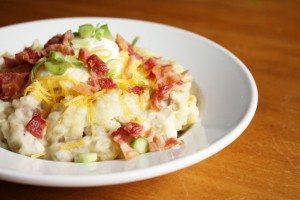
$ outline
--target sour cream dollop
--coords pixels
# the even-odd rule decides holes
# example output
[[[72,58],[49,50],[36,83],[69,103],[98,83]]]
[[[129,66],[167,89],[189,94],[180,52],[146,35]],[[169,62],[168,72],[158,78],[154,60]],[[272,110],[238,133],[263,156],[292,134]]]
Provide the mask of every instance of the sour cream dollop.
[[[119,54],[119,48],[115,42],[111,40],[104,38],[103,37],[100,41],[95,38],[76,38],[71,41],[72,45],[73,43],[73,48],[74,48],[77,55],[80,49],[81,48],[85,48],[93,54],[95,54],[101,58],[104,62],[107,62],[108,60],[118,58]]]

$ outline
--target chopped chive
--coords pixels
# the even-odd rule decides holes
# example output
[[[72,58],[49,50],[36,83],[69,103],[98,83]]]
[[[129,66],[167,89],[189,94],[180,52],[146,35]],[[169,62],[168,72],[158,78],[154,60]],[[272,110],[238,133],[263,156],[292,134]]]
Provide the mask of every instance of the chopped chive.
[[[33,67],[31,73],[31,75],[30,78],[32,82],[36,76],[37,71],[39,67],[43,65],[46,60],[45,56],[44,58],[41,58]]]
[[[133,40],[131,44],[133,47],[134,47],[140,38],[137,36],[133,39]]]

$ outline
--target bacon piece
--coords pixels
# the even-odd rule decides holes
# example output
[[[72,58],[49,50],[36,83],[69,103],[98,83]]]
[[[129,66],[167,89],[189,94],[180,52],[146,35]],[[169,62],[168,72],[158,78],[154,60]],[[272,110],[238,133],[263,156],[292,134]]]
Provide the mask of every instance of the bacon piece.
[[[44,46],[45,50],[48,46],[55,44],[61,44],[63,40],[61,35],[55,35],[57,36],[53,36],[51,39],[50,38]]]
[[[49,40],[47,42],[44,46],[44,48],[47,52],[54,51],[58,51],[64,54],[65,55],[75,55],[75,52],[73,48],[71,47],[70,42],[74,37],[74,36],[71,30],[69,30],[62,35],[58,34],[59,35],[54,36]]]
[[[136,52],[134,50],[131,44],[126,41],[120,34],[117,34],[116,37],[116,42],[119,47],[120,50],[124,50],[129,52],[127,53],[131,56],[135,56],[138,59],[143,59],[143,57]]]
[[[87,63],[88,58],[92,55],[91,54],[88,50],[84,48],[80,48],[78,56],[79,59],[85,63]]]
[[[39,59],[43,57],[42,53],[39,51],[33,50],[29,48],[25,48],[23,51],[16,54],[16,59],[21,61],[25,61],[31,64],[35,64]]]
[[[183,145],[184,143],[185,142],[179,139],[174,137],[169,138],[168,139],[166,135],[162,135],[160,136],[155,136],[153,137],[153,141],[149,143],[149,149],[151,152],[165,150],[165,149],[169,149],[177,145]]]
[[[160,151],[160,149],[156,143],[154,142],[149,142],[149,151],[151,152],[155,152]]]
[[[135,86],[131,88],[130,86],[128,89],[128,91],[135,94],[139,95],[144,92],[145,88],[146,87]]]
[[[43,138],[43,130],[46,128],[47,124],[45,119],[43,119],[41,112],[40,114],[33,116],[33,118],[27,124],[25,129],[35,137],[41,139]]]
[[[126,160],[129,160],[134,158],[138,156],[139,154],[129,145],[133,138],[134,137],[136,137],[142,133],[143,128],[142,126],[138,124],[133,122],[130,122],[123,125],[123,126],[119,128],[111,134],[113,140],[119,144],[122,152]]]
[[[132,138],[130,134],[125,130],[124,130],[123,126],[119,128],[111,134],[112,137],[114,141],[120,144],[123,143],[130,143],[132,140]]]
[[[20,92],[23,88],[27,81],[29,76],[29,72],[17,73],[19,72],[0,72],[0,99],[11,99],[17,97]]]
[[[65,55],[75,55],[75,51],[74,50],[71,46],[67,45],[59,44],[53,44],[49,45],[44,49],[48,52],[52,51],[56,51],[60,52]]]
[[[62,44],[67,45],[69,45],[71,40],[74,39],[74,36],[72,31],[70,30],[69,30],[65,32],[62,37]]]
[[[126,65],[124,69],[124,78],[128,79],[132,78],[133,75],[132,74],[130,71],[130,69],[133,65],[134,64],[135,56],[130,56]]]
[[[45,50],[46,49],[50,46],[56,44],[61,44],[69,46],[70,44],[70,39],[71,41],[74,37],[74,36],[71,30],[66,31],[63,35],[59,34],[54,36],[50,39],[47,42],[44,46]]]
[[[158,89],[157,91],[159,100],[165,100],[169,98],[169,92],[170,94],[172,87],[173,89],[173,84],[165,84],[167,85],[162,84],[158,84]]]
[[[92,86],[94,91],[98,91],[104,89],[112,89],[117,88],[117,86],[113,79],[111,78],[102,78],[94,77],[90,77],[88,80],[88,84]]]
[[[126,160],[130,160],[137,157],[139,154],[131,147],[130,146],[128,143],[123,143],[119,145],[121,146],[120,147],[123,154]]]
[[[152,57],[153,58],[148,58],[144,63],[143,65],[145,70],[149,71],[150,70],[155,66],[158,65],[156,63],[156,59]]]
[[[173,137],[172,138],[168,138],[166,142],[166,147],[164,147],[168,149],[173,147],[174,146],[179,145],[183,145],[184,143],[185,142],[177,138]]]
[[[153,67],[151,71],[155,76],[155,77],[158,82],[158,83],[171,84],[177,83],[182,84],[182,80],[181,82],[182,75],[177,73],[175,70],[174,70],[172,65],[167,65],[163,66],[157,66]]]
[[[108,72],[109,71],[106,65],[106,63],[101,60],[97,55],[94,54],[90,56],[87,61],[88,66],[91,68],[91,72],[92,76],[98,77],[102,77],[106,75]]]
[[[154,109],[154,110],[159,111],[163,108],[162,107],[159,103],[160,100],[165,100],[169,99],[169,95],[173,87],[173,85],[171,84],[163,85],[165,84],[158,84],[158,90],[155,91],[151,96],[151,104]]]
[[[19,63],[16,59],[3,56],[5,57],[3,57],[4,61],[5,67],[10,68],[11,68],[15,67],[19,65]]]
[[[151,96],[151,104],[154,110],[156,111],[160,111],[162,108],[162,107],[159,103],[159,98],[158,93],[156,90]]]
[[[92,95],[94,90],[94,88],[90,85],[83,82],[78,83],[80,84],[74,86],[73,88],[72,86],[72,89],[80,94],[87,95]]]
[[[181,74],[177,73],[174,69],[173,66],[169,65],[165,66],[162,67],[162,72],[163,78],[162,76],[161,82],[165,83],[166,84],[174,84],[174,83],[178,84],[178,83],[182,82],[181,79],[182,78]]]
[[[129,134],[135,138],[136,138],[141,135],[141,134],[143,131],[143,126],[137,123],[133,122],[129,122],[125,124],[124,123],[123,129],[129,133]]]

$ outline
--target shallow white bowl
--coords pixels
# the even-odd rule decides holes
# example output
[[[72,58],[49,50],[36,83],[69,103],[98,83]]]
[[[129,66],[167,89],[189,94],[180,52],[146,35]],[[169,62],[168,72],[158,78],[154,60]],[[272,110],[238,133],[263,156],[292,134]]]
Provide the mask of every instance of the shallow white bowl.
[[[107,23],[114,34],[118,32],[130,42],[136,35],[141,38],[137,46],[149,49],[166,59],[175,60],[189,70],[194,79],[195,92],[201,100],[202,114],[202,122],[193,126],[182,138],[186,145],[182,148],[153,153],[144,154],[131,161],[118,160],[86,164],[49,161],[35,159],[16,154],[0,148],[0,179],[20,183],[36,185],[63,187],[76,187],[109,185],[136,181],[158,176],[178,170],[196,163],[216,153],[234,141],[245,129],[251,121],[256,109],[258,98],[256,85],[252,76],[244,64],[227,50],[215,43],[203,37],[187,31],[166,25],[136,20],[112,18],[66,18],[62,19],[54,19],[30,22],[0,28],[0,54],[7,52],[17,52],[23,49],[24,45],[30,46],[35,38],[44,43],[56,33],[63,33],[68,29],[76,31],[79,25],[87,23],[95,24],[99,23],[103,24]]]

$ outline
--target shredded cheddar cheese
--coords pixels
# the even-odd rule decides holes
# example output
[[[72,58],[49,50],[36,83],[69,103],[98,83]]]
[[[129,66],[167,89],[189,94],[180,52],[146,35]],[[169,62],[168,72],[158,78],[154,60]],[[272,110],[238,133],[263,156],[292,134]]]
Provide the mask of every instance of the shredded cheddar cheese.
[[[64,144],[62,145],[60,149],[63,150],[70,150],[76,148],[77,148],[84,145],[85,143],[86,142],[82,139],[75,142],[66,144]]]

